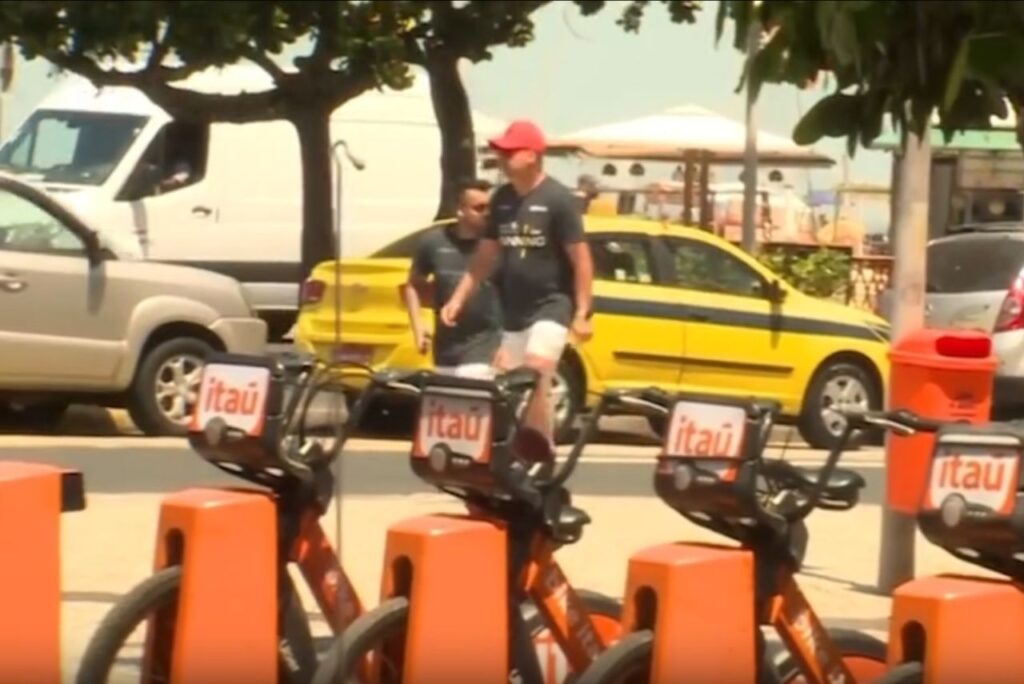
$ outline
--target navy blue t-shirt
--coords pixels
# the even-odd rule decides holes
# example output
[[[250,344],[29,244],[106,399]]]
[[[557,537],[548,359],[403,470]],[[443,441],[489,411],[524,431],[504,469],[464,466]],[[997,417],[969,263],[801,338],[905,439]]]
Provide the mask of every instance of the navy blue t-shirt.
[[[497,351],[501,338],[500,314],[497,293],[490,282],[483,283],[467,302],[454,326],[446,326],[439,319],[439,311],[450,298],[466,271],[478,241],[460,239],[451,227],[442,226],[427,232],[420,241],[412,261],[412,269],[423,278],[434,277],[434,309],[435,331],[433,344],[434,362],[436,366],[452,366],[471,363],[490,363]]]
[[[497,276],[505,329],[509,331],[523,330],[539,320],[549,320],[568,326],[573,318],[575,294],[573,267],[565,247],[583,240],[583,225],[578,201],[568,188],[553,178],[547,176],[540,184],[522,198],[511,184],[502,185],[492,196],[488,228],[485,237],[499,241],[502,249]]]

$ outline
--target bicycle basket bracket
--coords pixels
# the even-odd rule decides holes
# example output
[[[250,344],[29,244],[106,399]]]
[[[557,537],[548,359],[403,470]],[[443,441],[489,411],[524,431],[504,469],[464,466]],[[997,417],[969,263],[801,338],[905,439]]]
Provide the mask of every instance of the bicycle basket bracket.
[[[1017,426],[998,423],[975,425],[963,424],[944,426],[936,433],[929,475],[919,508],[917,524],[928,540],[963,560],[1015,578],[1024,579],[1024,509],[1021,505],[1022,487],[1021,459],[1024,454],[1024,430]]]
[[[204,368],[198,399],[189,428],[188,439],[191,447],[205,460],[230,474],[262,484],[271,486],[285,480],[289,469],[280,456],[282,436],[288,421],[284,408],[288,387],[288,380],[283,368],[271,359],[258,356],[213,353],[208,358]]]
[[[654,476],[655,492],[667,505],[699,524],[714,518],[753,521],[756,513],[754,461],[759,458],[760,438],[757,404],[751,401],[703,395],[679,394],[670,410]]]

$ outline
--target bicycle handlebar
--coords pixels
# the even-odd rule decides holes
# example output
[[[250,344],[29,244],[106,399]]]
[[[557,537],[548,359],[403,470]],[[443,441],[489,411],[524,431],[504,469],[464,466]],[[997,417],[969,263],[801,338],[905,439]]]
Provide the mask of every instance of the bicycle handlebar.
[[[903,436],[909,436],[919,432],[934,433],[941,427],[957,421],[939,421],[925,418],[913,412],[903,409],[891,411],[865,411],[858,409],[847,409],[838,411],[844,418],[846,424],[840,437],[830,451],[825,463],[819,472],[819,477],[807,493],[807,499],[787,515],[789,519],[798,519],[806,516],[819,502],[827,484],[849,442],[854,431],[872,426],[880,427]]]
[[[792,520],[806,516],[819,503],[828,483],[849,440],[855,430],[871,426],[881,427],[905,436],[920,432],[932,433],[951,421],[939,421],[928,419],[906,410],[882,412],[853,411],[840,411],[846,420],[846,428],[831,450],[815,481],[808,487],[804,482],[794,483],[806,497],[804,502],[787,512],[784,517]],[[613,390],[604,393],[593,418],[595,422],[603,411],[611,406],[644,414],[669,415],[676,397],[665,391],[654,387],[632,390]],[[751,406],[754,410],[753,418],[760,423],[758,457],[762,457],[770,436],[770,429],[780,408],[776,402],[752,401]],[[764,510],[768,515],[777,516],[773,511]]]
[[[880,427],[907,437],[917,432],[934,433],[943,426],[955,422],[928,419],[908,410],[901,409],[892,411],[871,411],[849,410],[840,412],[848,422],[853,424],[855,429],[871,426]]]

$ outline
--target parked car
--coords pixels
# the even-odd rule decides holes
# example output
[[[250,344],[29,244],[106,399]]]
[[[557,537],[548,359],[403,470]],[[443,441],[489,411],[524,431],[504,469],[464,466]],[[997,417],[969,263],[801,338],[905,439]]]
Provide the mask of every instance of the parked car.
[[[0,174],[0,409],[14,419],[41,427],[55,424],[71,402],[126,408],[136,425],[148,435],[183,435],[197,395],[204,358],[212,350],[261,355],[266,349],[267,327],[254,313],[238,280],[194,268],[120,258],[117,246],[88,226],[54,196],[8,175]]]
[[[993,404],[998,411],[1018,414],[1024,411],[1024,224],[1002,223],[979,226],[960,226],[948,235],[930,241],[927,248],[925,326],[932,328],[978,330],[991,335],[998,362],[993,390]],[[885,291],[880,309],[887,315],[892,315],[892,292]]]
[[[585,230],[595,264],[593,339],[567,348],[558,368],[555,388],[557,432],[565,438],[578,414],[596,402],[596,394],[610,387],[641,387],[655,384],[668,388],[779,400],[788,419],[797,423],[804,439],[816,448],[831,445],[845,423],[834,409],[845,406],[880,407],[888,374],[888,324],[867,312],[802,294],[743,251],[706,232],[636,218],[585,216]],[[299,345],[325,359],[354,360],[370,365],[408,368],[429,367],[431,357],[416,351],[398,288],[404,280],[419,233],[414,233],[378,251],[372,258],[343,260],[320,263],[305,285],[295,339]],[[341,283],[340,345],[335,343],[335,276]]]

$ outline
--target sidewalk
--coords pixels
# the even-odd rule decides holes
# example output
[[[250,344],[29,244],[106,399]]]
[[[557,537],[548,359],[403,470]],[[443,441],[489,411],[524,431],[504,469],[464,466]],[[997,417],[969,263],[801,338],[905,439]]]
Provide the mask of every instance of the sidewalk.
[[[152,495],[91,495],[86,511],[63,516],[63,681],[71,681],[79,658],[97,624],[115,600],[152,571],[154,537],[161,497]],[[806,565],[799,581],[820,616],[830,625],[849,627],[885,638],[890,599],[872,594],[876,568],[880,508],[865,505],[847,513],[816,511],[808,520],[811,536]],[[579,497],[574,502],[589,513],[594,521],[581,541],[558,552],[561,564],[574,585],[619,596],[623,589],[629,553],[648,545],[681,540],[722,541],[710,533],[692,525],[652,496],[631,498]],[[405,496],[344,497],[342,507],[343,564],[368,608],[377,604],[381,561],[387,526],[404,518],[435,512],[460,512],[460,503],[443,494]],[[982,572],[929,545],[918,536],[918,574],[959,571]],[[336,538],[334,508],[321,520],[331,540]],[[316,606],[305,587],[299,588],[309,611]],[[313,628],[325,635],[326,625],[316,620]]]

